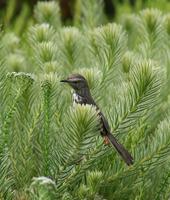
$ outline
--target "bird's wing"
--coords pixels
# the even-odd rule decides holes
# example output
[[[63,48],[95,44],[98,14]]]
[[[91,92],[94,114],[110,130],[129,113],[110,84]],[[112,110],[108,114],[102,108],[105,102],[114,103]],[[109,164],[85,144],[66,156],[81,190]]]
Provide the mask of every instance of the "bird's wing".
[[[99,115],[102,123],[103,132],[104,130],[105,134],[110,133],[110,127],[108,123],[108,122],[101,111],[100,113],[99,111]]]
[[[98,115],[99,115],[102,125],[102,130],[103,128],[102,132],[105,136],[107,133],[110,133],[110,127],[107,120],[106,119],[103,114],[100,110],[98,106],[96,104],[92,97],[91,96],[87,98],[83,97],[82,96],[82,101],[83,103],[81,104],[87,104],[95,106],[97,111],[99,111]]]
[[[102,124],[102,128],[103,130],[102,131],[105,136],[107,133],[110,133],[110,127],[107,120],[103,114],[100,110],[100,109],[95,102],[91,96],[89,96],[91,97],[85,100],[85,99],[83,100],[87,103],[85,104],[90,104],[96,107],[96,110],[100,112],[98,114],[99,116]]]

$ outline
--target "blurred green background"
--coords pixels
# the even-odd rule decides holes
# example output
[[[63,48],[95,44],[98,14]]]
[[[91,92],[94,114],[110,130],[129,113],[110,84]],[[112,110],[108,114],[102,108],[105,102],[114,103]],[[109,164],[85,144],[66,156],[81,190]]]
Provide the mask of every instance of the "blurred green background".
[[[37,2],[37,0],[0,0],[0,22],[1,26],[5,27],[7,30],[12,29],[16,34],[21,35],[27,26],[28,26],[33,23],[34,23],[34,19],[33,15],[34,11],[34,7]],[[170,9],[170,0],[104,0],[104,11],[107,17],[108,21],[113,21],[117,20],[117,18],[123,14],[134,12],[136,12],[142,9],[147,8],[158,8],[163,11],[167,13]],[[64,24],[72,24],[76,15],[79,5],[79,1],[81,0],[57,0],[55,1],[59,2],[61,12],[62,22]]]

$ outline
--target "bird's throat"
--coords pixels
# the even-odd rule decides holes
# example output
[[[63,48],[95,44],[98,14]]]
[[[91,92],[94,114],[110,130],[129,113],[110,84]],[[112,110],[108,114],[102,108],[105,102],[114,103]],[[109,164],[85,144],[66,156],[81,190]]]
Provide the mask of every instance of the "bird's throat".
[[[73,104],[83,104],[83,98],[78,94],[74,92],[73,93]]]
[[[87,88],[82,88],[82,89],[77,91],[77,90],[73,92],[73,104],[78,103],[76,104],[80,104],[83,105],[81,104],[87,105],[85,104],[95,105],[95,103],[92,97],[89,89]]]
[[[73,91],[73,104],[76,104],[74,103],[79,104],[86,104],[85,98],[86,100],[87,98],[87,97],[91,96],[90,91],[87,89],[81,88],[83,89],[79,90]]]

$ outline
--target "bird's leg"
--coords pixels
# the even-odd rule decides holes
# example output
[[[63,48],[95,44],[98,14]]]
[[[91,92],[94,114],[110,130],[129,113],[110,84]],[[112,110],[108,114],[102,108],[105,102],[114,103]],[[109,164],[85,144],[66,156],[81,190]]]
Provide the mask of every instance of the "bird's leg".
[[[105,145],[109,145],[110,143],[109,138],[107,136],[103,136],[104,138],[104,143]]]

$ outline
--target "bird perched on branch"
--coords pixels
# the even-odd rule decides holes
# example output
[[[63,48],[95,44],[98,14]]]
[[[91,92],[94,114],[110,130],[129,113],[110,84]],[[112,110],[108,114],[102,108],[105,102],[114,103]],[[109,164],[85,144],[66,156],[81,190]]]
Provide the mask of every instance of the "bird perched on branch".
[[[127,165],[132,165],[133,163],[133,159],[130,153],[125,149],[123,145],[119,143],[115,137],[111,134],[111,131],[108,122],[99,108],[96,104],[94,100],[91,95],[87,80],[81,75],[79,74],[72,74],[66,79],[60,81],[63,82],[67,83],[74,89],[73,96],[73,102],[79,104],[83,105],[82,104],[86,105],[87,104],[95,106],[99,116],[101,125],[101,129],[100,130],[101,134],[104,138],[104,143],[107,144],[111,143],[115,148]]]

